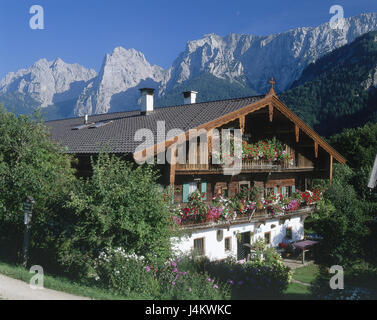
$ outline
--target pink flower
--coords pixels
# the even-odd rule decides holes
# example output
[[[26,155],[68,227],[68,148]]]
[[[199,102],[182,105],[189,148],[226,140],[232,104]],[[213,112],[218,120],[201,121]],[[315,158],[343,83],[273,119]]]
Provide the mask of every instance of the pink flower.
[[[176,284],[176,282],[173,281],[172,284],[174,287]]]
[[[215,284],[214,287],[216,289],[220,288]]]
[[[150,272],[151,268],[148,266],[146,266],[146,271],[149,272]]]
[[[178,273],[178,269],[176,268],[174,268],[173,271],[173,273]]]

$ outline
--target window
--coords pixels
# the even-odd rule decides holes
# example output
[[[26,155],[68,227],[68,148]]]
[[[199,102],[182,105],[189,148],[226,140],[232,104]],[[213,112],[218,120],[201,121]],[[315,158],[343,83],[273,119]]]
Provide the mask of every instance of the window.
[[[194,239],[194,255],[197,256],[203,256],[205,255],[204,244],[204,238],[200,238],[198,239]]]
[[[275,194],[275,189],[273,188],[267,188],[266,190],[266,194],[267,196]]]
[[[197,189],[198,191],[198,183],[196,182],[191,182],[193,183],[189,183],[189,195],[190,195],[196,191]]]
[[[270,244],[271,242],[271,232],[266,232],[264,235],[265,242],[266,244]]]
[[[240,191],[243,192],[248,192],[249,188],[249,185],[247,184],[240,184]]]
[[[292,186],[286,186],[285,188],[285,192],[284,196],[287,197],[291,197],[295,191],[294,189],[296,189]]]
[[[225,237],[225,252],[233,251],[232,250],[231,241],[231,237],[227,237],[226,239]]]
[[[250,186],[250,182],[240,182],[239,185],[239,192],[242,196],[244,198],[249,198],[249,192]]]
[[[292,240],[293,233],[292,232],[292,227],[287,227],[286,230],[286,239],[291,240]]]

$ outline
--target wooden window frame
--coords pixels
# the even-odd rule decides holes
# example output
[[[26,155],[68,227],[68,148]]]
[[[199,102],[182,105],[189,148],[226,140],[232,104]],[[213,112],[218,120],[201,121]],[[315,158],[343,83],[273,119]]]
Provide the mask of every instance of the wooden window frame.
[[[268,196],[271,194],[275,194],[275,188],[271,187],[273,188],[270,187],[267,187],[265,192],[267,197]]]
[[[271,232],[269,231],[270,232],[265,232],[264,235],[264,239],[266,244],[269,245],[271,244]],[[266,237],[267,233],[269,235],[268,240],[269,238],[269,242],[266,242]]]
[[[293,240],[293,228],[291,227],[287,227],[285,232],[285,236],[287,240]],[[290,237],[288,237],[288,232],[290,229]]]
[[[187,183],[189,184],[189,194],[188,194],[189,196],[198,190],[200,190],[200,187],[198,181],[195,181]],[[195,186],[196,184],[196,187],[194,191],[190,191],[190,189],[194,189],[193,187]]]
[[[292,196],[293,192],[294,185],[288,185],[290,186],[285,186],[285,187],[287,191],[285,192],[287,192],[287,196],[290,197]]]
[[[205,255],[205,237],[200,237],[202,238],[197,238],[193,240],[193,244],[194,254],[196,257],[204,257]],[[195,241],[197,241],[200,240],[202,241],[202,251],[199,255],[198,252],[195,247]]]
[[[232,250],[232,237],[226,237],[224,240],[224,248],[225,252],[231,252]],[[227,244],[227,240],[229,240],[229,249],[227,249],[226,242]]]
[[[241,192],[241,186],[246,185],[247,185],[247,187],[249,190],[251,186],[251,182],[249,181],[240,181],[239,184],[239,188]]]

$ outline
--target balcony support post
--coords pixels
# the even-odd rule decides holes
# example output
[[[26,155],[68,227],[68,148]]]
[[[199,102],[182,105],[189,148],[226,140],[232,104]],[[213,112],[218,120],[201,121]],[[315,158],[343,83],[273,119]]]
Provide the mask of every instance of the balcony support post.
[[[242,135],[246,134],[245,133],[245,115],[241,116],[239,119],[240,127]]]
[[[300,128],[299,127],[296,123],[295,128],[296,142],[297,144],[299,141]]]
[[[315,141],[314,144],[315,158],[318,158],[318,142]]]
[[[333,182],[333,157],[334,156],[330,155],[330,176],[329,178],[330,182],[330,186],[332,186]]]
[[[273,122],[274,107],[272,103],[270,103],[269,106],[269,121],[272,122]]]

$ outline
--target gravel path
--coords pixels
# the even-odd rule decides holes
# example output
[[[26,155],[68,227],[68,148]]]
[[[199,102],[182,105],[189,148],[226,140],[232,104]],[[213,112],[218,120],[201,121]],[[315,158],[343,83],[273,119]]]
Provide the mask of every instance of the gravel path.
[[[11,278],[0,274],[0,299],[11,300],[90,300],[89,298],[76,296],[69,294],[49,289],[42,289],[34,290],[30,288],[29,284],[22,281]]]

